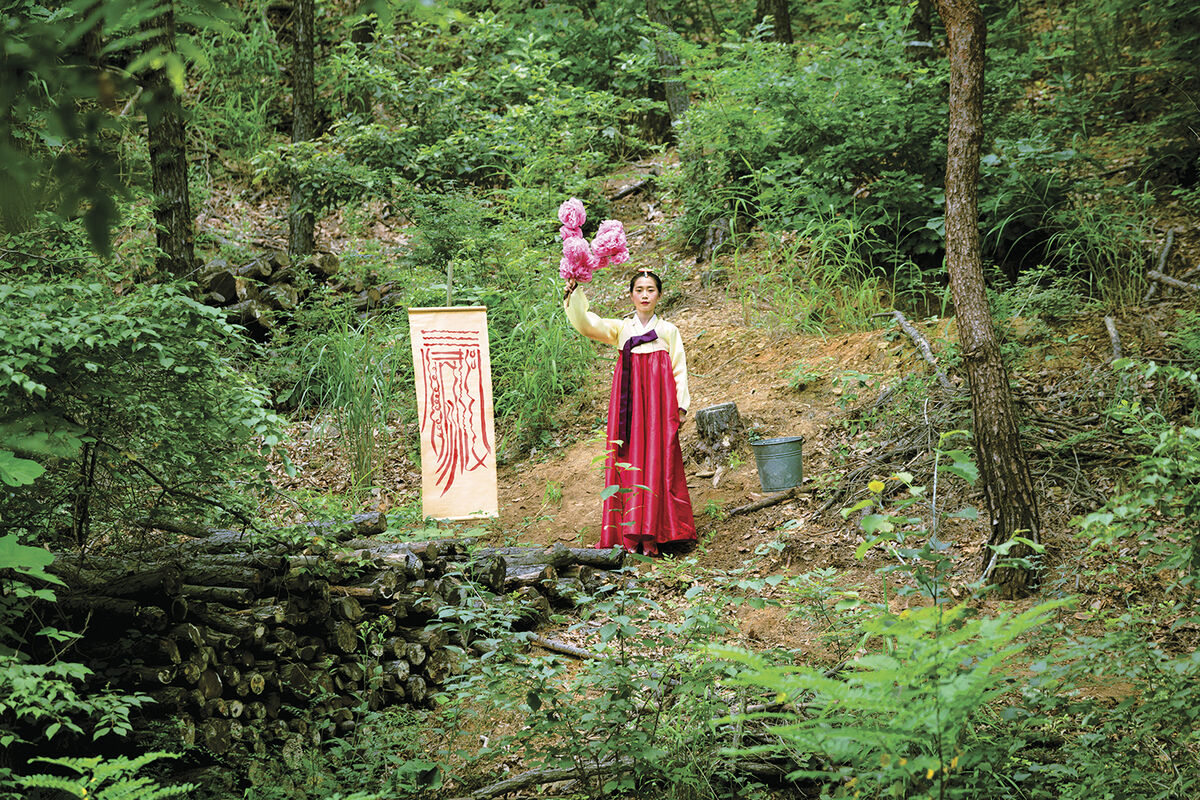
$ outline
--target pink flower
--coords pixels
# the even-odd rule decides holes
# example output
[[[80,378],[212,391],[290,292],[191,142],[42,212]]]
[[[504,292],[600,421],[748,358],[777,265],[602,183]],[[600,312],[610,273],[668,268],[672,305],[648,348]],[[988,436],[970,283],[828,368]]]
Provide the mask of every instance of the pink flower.
[[[559,232],[563,242],[563,255],[560,261],[560,274],[564,280],[574,280],[581,283],[590,281],[594,272],[611,264],[620,264],[629,260],[627,241],[622,224],[616,220],[606,220],[602,222],[595,237],[590,246],[582,234],[582,227],[586,220],[586,213],[582,202],[575,197],[563,202],[558,211],[558,217],[562,225]]]
[[[596,236],[592,242],[592,248],[596,256],[614,264],[619,264],[628,261],[629,257],[626,236],[621,222],[614,220],[606,220],[601,223]]]
[[[590,282],[595,266],[596,260],[590,251],[587,241],[582,236],[574,236],[563,240],[563,255],[560,261],[560,276],[565,280],[574,280],[578,282]]]
[[[586,221],[586,213],[582,202],[576,198],[571,198],[560,205],[558,212],[558,217],[561,223],[560,234],[564,241],[569,238],[581,236],[582,227]]]

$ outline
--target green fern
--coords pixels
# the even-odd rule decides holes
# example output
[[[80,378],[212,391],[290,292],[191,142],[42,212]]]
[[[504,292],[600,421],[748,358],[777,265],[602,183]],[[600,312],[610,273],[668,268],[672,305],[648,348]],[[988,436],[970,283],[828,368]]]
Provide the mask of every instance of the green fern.
[[[885,650],[857,657],[842,676],[832,678],[813,668],[774,665],[758,655],[735,648],[711,647],[712,655],[742,664],[746,669],[731,683],[768,690],[787,707],[798,703],[801,709],[750,715],[766,722],[775,742],[748,750],[756,755],[792,754],[801,766],[791,775],[854,788],[872,796],[937,797],[968,796],[980,754],[965,751],[969,732],[980,713],[1009,688],[1005,668],[1024,646],[1020,641],[1063,602],[1047,602],[1017,614],[1006,613],[990,618],[972,618],[969,605],[916,607],[897,614],[883,614],[866,622],[867,633]]]
[[[78,758],[37,758],[33,761],[65,768],[79,774],[75,779],[46,774],[16,777],[17,784],[25,788],[55,789],[82,800],[161,800],[165,798],[184,797],[196,787],[192,783],[175,786],[160,786],[154,779],[134,775],[145,766],[162,758],[178,758],[177,754],[156,751],[144,754],[132,759],[121,757],[106,759],[100,757]]]

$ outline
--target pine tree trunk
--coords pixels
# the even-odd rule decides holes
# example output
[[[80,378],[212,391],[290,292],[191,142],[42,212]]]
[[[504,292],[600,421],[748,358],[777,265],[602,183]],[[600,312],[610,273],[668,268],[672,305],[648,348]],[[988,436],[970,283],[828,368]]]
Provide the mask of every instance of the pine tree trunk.
[[[932,35],[932,0],[916,0],[910,20],[911,39],[918,44],[911,43],[906,47],[909,55],[922,62],[928,61],[932,55],[933,49],[931,45]]]
[[[186,133],[181,101],[165,69],[159,68],[147,71],[144,90],[148,129],[148,146],[151,168],[158,251],[156,266],[160,273],[184,278],[193,274],[197,266],[194,251],[194,221],[191,211],[188,187],[188,167],[186,151]],[[147,46],[165,53],[175,53],[175,24],[173,2],[163,3],[161,14],[145,23],[143,29],[148,33]]]
[[[790,44],[794,42],[790,21],[790,10],[788,0],[756,0],[755,23],[759,24],[769,15],[773,20],[773,40],[781,43]]]
[[[313,138],[315,131],[314,49],[314,10],[315,0],[296,0],[293,11],[294,33],[293,82],[293,123],[292,142],[308,141]],[[314,247],[314,215],[297,180],[292,186],[289,213],[289,255],[294,259],[312,254]]]
[[[678,123],[685,115],[689,106],[689,101],[686,86],[679,76],[679,57],[666,47],[660,39],[656,37],[655,46],[658,65],[670,117],[672,124]],[[647,0],[646,6],[649,19],[654,23],[670,29],[670,20],[658,4],[657,0]]]
[[[934,0],[948,33],[951,73],[949,102],[950,118],[946,180],[946,260],[954,303],[963,361],[971,391],[974,418],[975,450],[990,520],[989,545],[1000,545],[1018,534],[1037,542],[1040,522],[1030,474],[1020,442],[1019,428],[1009,382],[987,303],[980,251],[977,195],[982,137],[982,98],[984,82],[985,23],[977,0]],[[1014,598],[1028,593],[1036,582],[1032,570],[1011,567],[995,569],[991,578],[1005,597]],[[1023,544],[1009,551],[1008,557],[1028,557],[1032,551]],[[992,563],[993,554],[985,550],[984,569]]]

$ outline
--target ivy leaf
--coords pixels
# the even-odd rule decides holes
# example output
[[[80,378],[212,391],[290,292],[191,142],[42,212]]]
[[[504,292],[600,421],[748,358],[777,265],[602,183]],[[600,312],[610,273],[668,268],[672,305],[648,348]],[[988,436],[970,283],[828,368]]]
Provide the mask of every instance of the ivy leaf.
[[[10,450],[0,450],[0,481],[13,487],[31,484],[45,472],[45,468],[36,462],[31,460],[18,457]]]
[[[958,462],[943,467],[944,470],[958,476],[971,483],[975,482],[979,476],[978,468],[968,462]]]
[[[61,585],[66,585],[57,577],[45,572],[44,568],[54,561],[54,555],[45,549],[20,544],[15,533],[0,537],[0,568],[11,568],[17,572]]]
[[[868,536],[872,536],[878,533],[890,533],[894,531],[894,525],[891,519],[888,515],[880,514],[871,514],[863,517],[861,524],[863,530]]]

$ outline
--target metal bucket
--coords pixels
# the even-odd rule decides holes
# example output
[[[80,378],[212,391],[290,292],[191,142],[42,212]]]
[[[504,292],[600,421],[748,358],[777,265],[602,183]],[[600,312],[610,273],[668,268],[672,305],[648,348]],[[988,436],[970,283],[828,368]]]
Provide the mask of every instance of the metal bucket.
[[[762,491],[775,492],[799,486],[802,481],[802,452],[803,436],[792,436],[760,440],[751,442]]]

